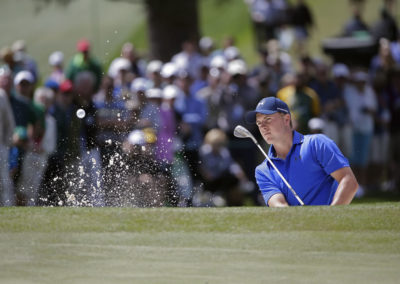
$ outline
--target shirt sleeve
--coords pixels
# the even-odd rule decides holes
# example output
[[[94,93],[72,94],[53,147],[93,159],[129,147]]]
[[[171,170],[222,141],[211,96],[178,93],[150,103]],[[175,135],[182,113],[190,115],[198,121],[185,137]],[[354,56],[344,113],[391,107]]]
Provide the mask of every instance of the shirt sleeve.
[[[268,207],[268,202],[270,198],[274,195],[279,193],[283,194],[275,180],[272,178],[268,167],[266,162],[264,162],[264,163],[257,167],[255,172],[256,180],[263,197],[266,204]]]
[[[349,167],[348,159],[344,156],[336,144],[330,139],[326,136],[322,134],[314,135],[313,144],[312,142],[316,159],[327,174],[330,174],[339,169],[345,167]]]

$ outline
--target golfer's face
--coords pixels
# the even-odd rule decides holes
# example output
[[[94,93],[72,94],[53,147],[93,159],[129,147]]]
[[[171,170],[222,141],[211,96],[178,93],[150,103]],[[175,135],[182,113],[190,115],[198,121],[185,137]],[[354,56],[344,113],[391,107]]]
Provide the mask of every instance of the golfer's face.
[[[267,143],[269,144],[273,144],[281,135],[283,133],[285,124],[284,123],[284,116],[278,113],[273,113],[275,114],[268,115],[257,113],[256,118],[256,123],[262,136]]]

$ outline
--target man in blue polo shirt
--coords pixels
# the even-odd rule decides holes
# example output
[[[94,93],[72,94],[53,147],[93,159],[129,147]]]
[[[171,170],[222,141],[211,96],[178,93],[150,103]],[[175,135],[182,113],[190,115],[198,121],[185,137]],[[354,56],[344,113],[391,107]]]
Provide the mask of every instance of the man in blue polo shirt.
[[[247,122],[256,123],[264,140],[271,145],[268,155],[272,161],[306,205],[332,205],[349,204],[352,200],[358,187],[357,181],[346,159],[332,140],[321,134],[303,135],[293,130],[290,111],[286,103],[274,97],[269,97],[261,100],[254,111],[250,111],[246,115]],[[298,201],[269,162],[266,160],[256,168],[256,179],[266,204],[271,207],[283,207],[295,205],[299,205]]]

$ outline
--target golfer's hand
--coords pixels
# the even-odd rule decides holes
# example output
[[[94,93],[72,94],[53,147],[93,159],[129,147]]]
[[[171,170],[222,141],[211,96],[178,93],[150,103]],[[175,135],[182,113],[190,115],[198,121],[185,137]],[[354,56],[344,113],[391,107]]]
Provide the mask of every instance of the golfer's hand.
[[[275,194],[269,199],[268,203],[269,207],[288,207],[289,205],[286,200],[283,194],[277,193],[279,194]]]

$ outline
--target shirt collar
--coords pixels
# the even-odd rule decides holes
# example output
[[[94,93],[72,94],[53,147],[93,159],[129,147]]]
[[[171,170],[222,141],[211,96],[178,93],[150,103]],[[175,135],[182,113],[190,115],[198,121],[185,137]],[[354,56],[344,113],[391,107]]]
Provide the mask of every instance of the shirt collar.
[[[303,135],[296,131],[293,131],[293,144],[299,144],[303,143],[304,139],[304,135]]]
[[[299,144],[303,143],[304,139],[304,135],[303,135],[296,131],[293,131],[293,143],[292,147],[293,149],[293,145]],[[273,145],[271,145],[268,152],[268,156],[273,159],[279,159],[276,157],[276,153]]]

